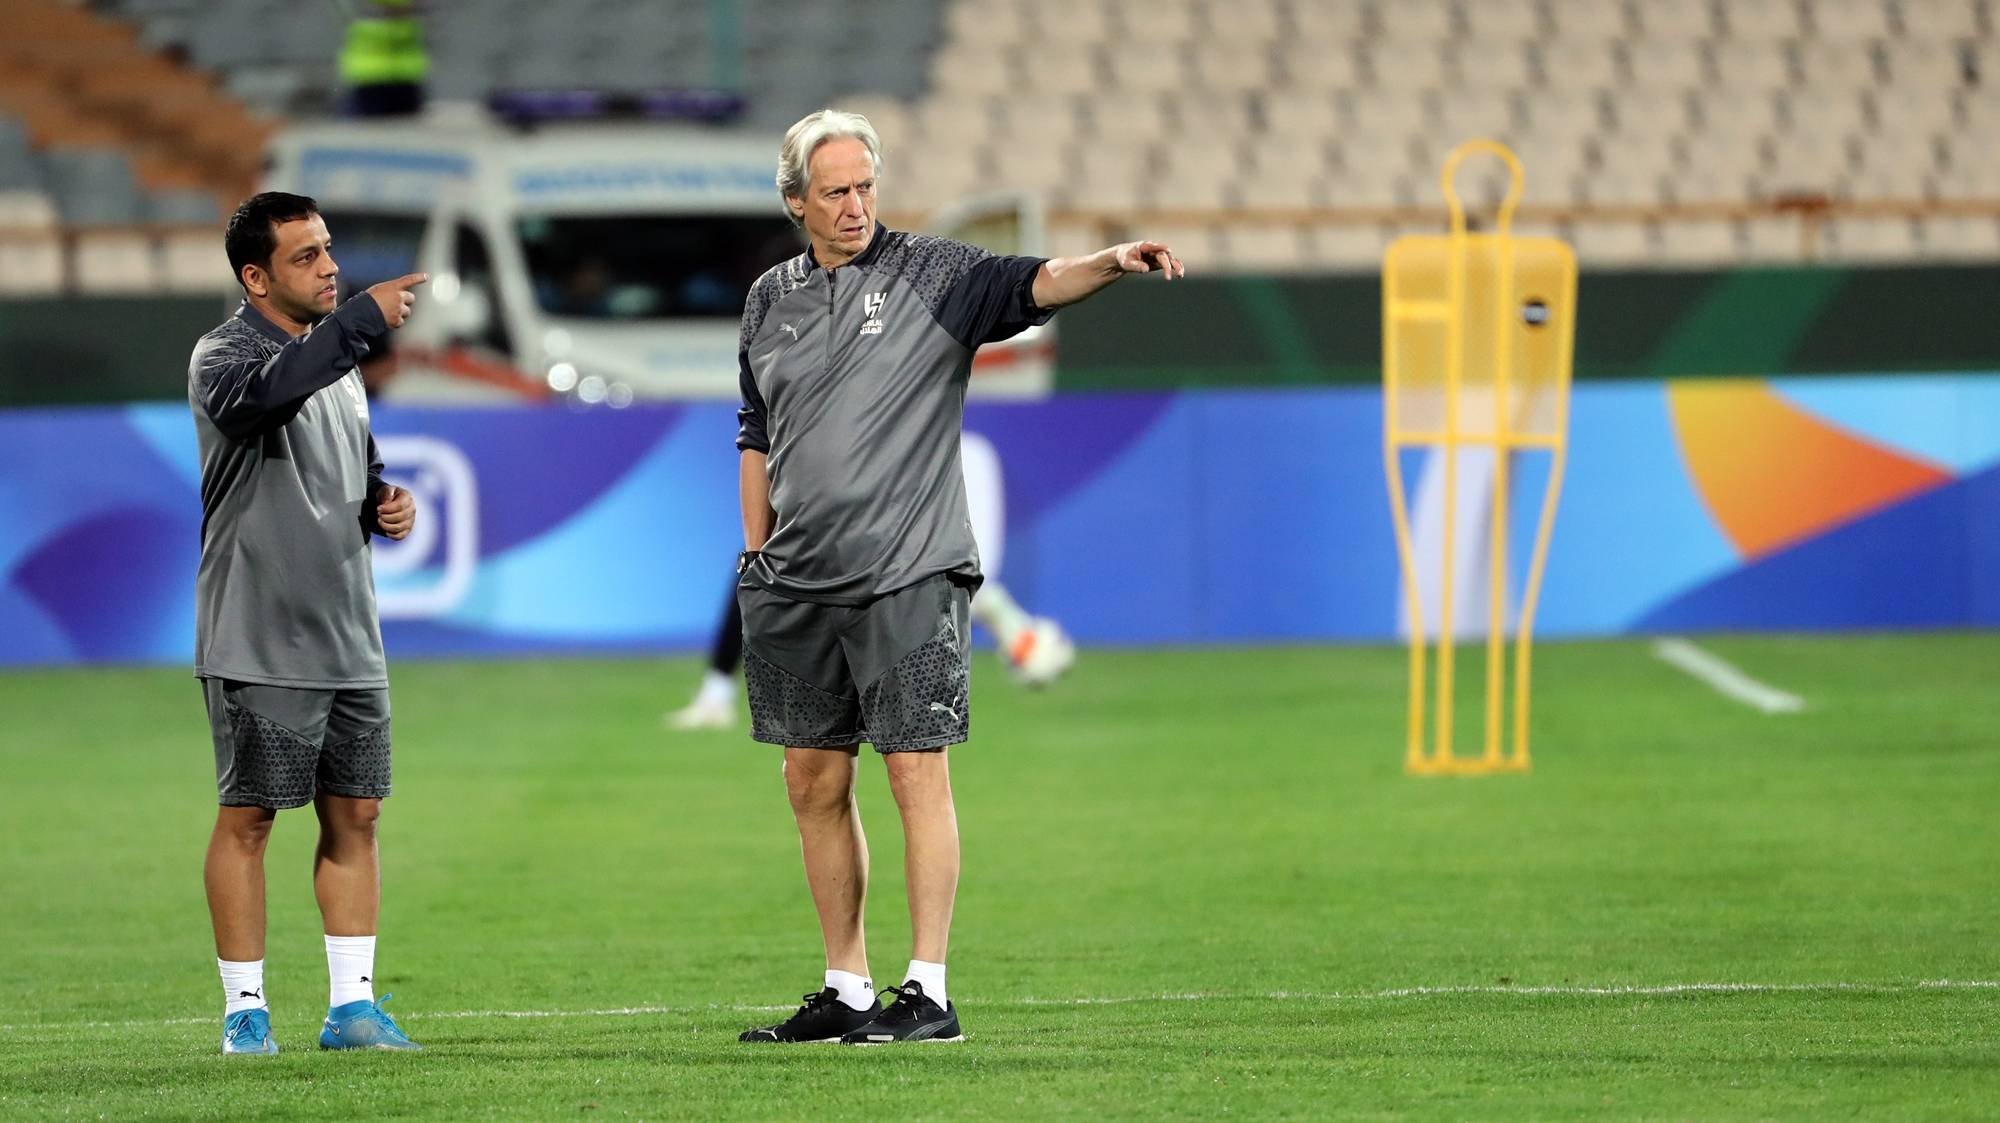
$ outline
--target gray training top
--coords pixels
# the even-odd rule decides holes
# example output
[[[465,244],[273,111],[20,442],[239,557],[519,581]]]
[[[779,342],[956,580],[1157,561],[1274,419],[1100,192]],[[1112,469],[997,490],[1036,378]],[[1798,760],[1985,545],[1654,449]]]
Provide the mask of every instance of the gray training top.
[[[895,232],[878,225],[869,246],[851,262],[832,271],[819,267],[810,250],[767,271],[748,295],[741,327],[738,449],[765,451],[776,524],[744,582],[799,601],[860,605],[939,573],[980,574],[958,454],[964,402],[974,351],[983,343],[1006,339],[1054,314],[1033,304],[1032,284],[1043,259],[1003,256],[943,238]]]
[[[370,563],[375,497],[383,467],[369,428],[366,400],[356,365],[389,329],[376,301],[365,293],[352,298],[296,340],[248,305],[196,343],[189,370],[189,396],[199,443],[204,519],[197,577],[196,676],[313,689],[387,687],[387,676]]]

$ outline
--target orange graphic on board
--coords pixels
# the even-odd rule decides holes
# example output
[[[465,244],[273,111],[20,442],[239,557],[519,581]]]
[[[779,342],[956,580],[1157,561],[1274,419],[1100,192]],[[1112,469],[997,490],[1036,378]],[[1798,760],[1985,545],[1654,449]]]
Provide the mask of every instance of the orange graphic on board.
[[[1746,559],[1758,558],[1953,479],[1948,471],[1832,425],[1788,402],[1760,379],[1669,382],[1669,401],[1681,454],[1704,505],[1720,528]]]

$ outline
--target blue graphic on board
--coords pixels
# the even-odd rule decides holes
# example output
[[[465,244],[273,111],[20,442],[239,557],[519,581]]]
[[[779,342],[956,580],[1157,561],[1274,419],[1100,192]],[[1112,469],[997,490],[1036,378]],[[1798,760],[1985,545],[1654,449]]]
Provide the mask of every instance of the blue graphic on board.
[[[967,426],[989,439],[1003,464],[1007,583],[1022,604],[1056,618],[1086,645],[1394,641],[1400,583],[1383,479],[1380,394],[1359,389],[1068,395],[1037,403],[974,402]],[[376,403],[373,423],[392,477],[420,498],[419,534],[374,548],[385,639],[393,657],[690,650],[708,642],[740,543],[734,410],[724,402],[581,411],[565,407],[417,408]],[[1741,555],[1692,476],[1663,383],[1586,384],[1574,390],[1571,451],[1537,624],[1543,636],[1599,636],[1651,630],[1853,628],[2000,625],[2000,374],[1780,381],[1772,387],[1802,411],[1870,443],[1940,467],[1948,480],[1824,527],[1759,558]],[[183,404],[1,412],[0,665],[190,661],[201,519],[193,427]],[[1547,455],[1523,454],[1511,474],[1510,579],[1519,586],[1548,469]]]

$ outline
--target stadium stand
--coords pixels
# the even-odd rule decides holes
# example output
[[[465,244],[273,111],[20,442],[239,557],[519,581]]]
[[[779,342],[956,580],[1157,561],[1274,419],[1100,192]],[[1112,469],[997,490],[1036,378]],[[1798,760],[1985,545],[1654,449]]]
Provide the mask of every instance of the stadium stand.
[[[204,287],[218,287],[213,230],[224,209],[253,184],[269,124],[220,91],[212,76],[185,65],[147,41],[132,24],[54,0],[0,0],[0,174],[0,288],[10,293],[50,292],[68,285],[82,291],[143,291],[188,285],[195,258],[167,248],[199,228],[210,248],[200,259]]]
[[[890,145],[893,219],[909,222],[975,188],[1017,187],[1049,201],[1056,249],[1100,243],[1142,216],[1149,228],[1183,230],[1220,265],[1254,270],[1371,267],[1396,231],[1435,224],[1441,157],[1463,138],[1493,136],[1519,151],[1529,173],[1521,220],[1572,239],[1587,262],[1602,265],[2000,257],[2000,53],[1994,0],[1133,0],[572,0],[489,0],[427,7],[433,99],[478,99],[496,88],[738,86],[750,97],[750,124],[771,130],[828,101],[870,114]],[[51,234],[212,221],[211,202],[248,179],[246,134],[267,117],[324,114],[336,108],[340,6],[289,0],[106,0],[89,8],[50,0],[0,0],[14,33],[0,56],[1,198],[45,196],[54,208],[0,201],[11,256],[42,263]],[[1490,170],[1469,170],[1460,188],[1490,206],[1505,186]],[[155,253],[167,283],[198,258],[159,237]]]

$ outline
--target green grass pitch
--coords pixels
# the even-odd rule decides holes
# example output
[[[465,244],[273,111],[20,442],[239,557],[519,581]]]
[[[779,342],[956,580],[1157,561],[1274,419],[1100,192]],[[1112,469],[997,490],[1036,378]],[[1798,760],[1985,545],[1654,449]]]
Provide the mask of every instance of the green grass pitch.
[[[734,1036],[817,985],[820,954],[774,751],[733,735],[669,735],[658,720],[694,680],[693,660],[403,664],[395,668],[398,791],[384,816],[385,901],[378,983],[424,1055],[321,1054],[314,1046],[326,978],[308,879],[311,815],[282,815],[270,857],[269,989],[281,1057],[219,1058],[220,1001],[198,872],[214,795],[198,688],[179,669],[0,674],[0,947],[0,1117],[12,1119],[735,1118],[2000,1119],[2000,635],[1943,636],[1717,639],[1706,644],[1753,675],[1807,698],[1805,714],[1769,717],[1721,698],[1629,642],[1539,647],[1533,774],[1424,780],[1401,773],[1404,657],[1389,647],[1086,653],[1071,679],[1045,694],[1015,690],[989,660],[976,668],[974,743],[953,753],[966,863],[950,961],[967,1042],[891,1049],[741,1046]],[[889,984],[908,956],[899,831],[879,766],[867,759],[860,796],[874,849],[872,967]]]

